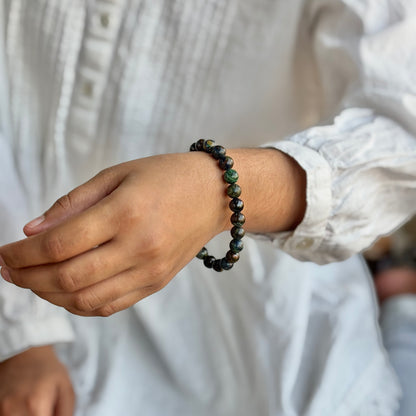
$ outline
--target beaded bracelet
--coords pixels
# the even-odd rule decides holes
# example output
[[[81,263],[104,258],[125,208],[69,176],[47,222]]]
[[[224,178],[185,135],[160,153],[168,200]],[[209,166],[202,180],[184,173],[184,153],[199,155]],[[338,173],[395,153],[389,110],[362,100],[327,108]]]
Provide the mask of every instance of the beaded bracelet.
[[[245,217],[241,212],[244,207],[244,203],[239,197],[241,194],[241,187],[236,183],[239,177],[237,172],[233,168],[234,162],[232,158],[226,155],[226,150],[223,146],[215,145],[214,140],[207,140],[201,139],[190,146],[190,151],[203,151],[213,156],[214,159],[218,160],[219,167],[224,170],[223,178],[227,185],[226,193],[231,199],[229,206],[233,213],[230,218],[233,227],[231,230],[232,239],[229,245],[230,249],[222,259],[217,259],[213,256],[209,255],[208,251],[204,246],[199,252],[196,257],[203,260],[205,266],[213,269],[218,272],[225,270],[230,270],[240,257],[239,253],[243,248],[243,242],[241,241],[245,234],[245,230],[242,227],[245,222]]]

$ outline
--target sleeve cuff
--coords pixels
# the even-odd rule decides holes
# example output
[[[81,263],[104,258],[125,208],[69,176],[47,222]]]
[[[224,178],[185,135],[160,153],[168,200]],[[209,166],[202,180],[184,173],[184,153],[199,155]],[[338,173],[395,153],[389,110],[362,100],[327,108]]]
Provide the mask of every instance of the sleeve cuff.
[[[29,348],[37,346],[69,342],[73,341],[74,337],[74,333],[70,323],[66,316],[51,316],[44,320],[34,321],[30,321],[14,325],[5,330],[0,333],[0,362],[5,360]]]

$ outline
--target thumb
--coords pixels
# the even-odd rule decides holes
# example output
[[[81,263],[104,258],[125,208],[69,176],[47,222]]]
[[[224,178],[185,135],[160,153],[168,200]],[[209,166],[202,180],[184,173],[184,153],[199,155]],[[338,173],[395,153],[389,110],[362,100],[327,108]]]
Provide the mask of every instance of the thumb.
[[[61,197],[42,215],[34,219],[25,225],[23,229],[26,236],[31,236],[47,230],[61,223],[67,219],[91,207],[111,193],[120,183],[123,177],[119,171],[115,168],[109,168],[101,172],[84,184],[76,188],[67,194]]]

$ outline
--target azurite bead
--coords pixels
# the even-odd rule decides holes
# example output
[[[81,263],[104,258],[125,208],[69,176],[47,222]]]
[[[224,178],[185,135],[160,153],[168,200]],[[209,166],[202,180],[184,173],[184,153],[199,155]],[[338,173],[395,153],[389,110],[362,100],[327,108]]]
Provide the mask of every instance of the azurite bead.
[[[241,199],[235,198],[233,198],[230,202],[229,204],[229,208],[234,212],[238,212],[242,211],[244,207],[244,203]]]
[[[215,144],[216,143],[212,140],[205,140],[203,147],[203,150],[208,153],[211,153],[212,151],[212,149]]]
[[[223,270],[223,269],[221,265],[221,261],[220,259],[216,259],[213,264],[213,269],[218,272],[224,271]]]
[[[206,258],[208,254],[208,251],[204,246],[199,252],[196,257],[203,260],[204,259]]]
[[[212,152],[211,153],[215,159],[222,159],[225,157],[226,153],[226,149],[222,146],[217,145],[212,148]]]
[[[220,159],[219,161],[219,165],[221,169],[225,170],[225,171],[230,169],[233,167],[234,163],[233,159],[231,157],[227,156],[223,159]]]
[[[241,251],[243,249],[244,245],[242,241],[243,240],[239,240],[233,239],[232,241],[231,239],[230,245],[229,245],[232,252],[237,253]]]
[[[240,196],[241,194],[241,189],[239,185],[235,183],[230,185],[229,185],[227,189],[227,195],[232,198],[236,198]]]
[[[223,270],[229,270],[233,267],[233,263],[229,262],[228,262],[226,258],[222,258],[221,261],[221,266]]]
[[[205,140],[203,139],[199,139],[196,143],[196,148],[199,152],[200,151],[204,150],[204,146]]]
[[[233,169],[228,169],[230,170],[225,171],[223,177],[226,183],[233,184],[237,181],[239,177],[237,172]]]
[[[230,263],[234,263],[238,261],[240,257],[240,255],[239,254],[234,252],[230,250],[230,251],[227,252],[226,255],[225,259]]]
[[[208,268],[212,268],[215,261],[216,260],[215,257],[211,256],[206,256],[208,257],[205,257],[204,261],[204,265]]]
[[[243,238],[245,234],[245,230],[244,229],[240,227],[234,226],[231,230],[231,235],[233,238],[238,240]]]
[[[237,213],[239,212],[232,214],[231,219],[230,217],[231,222],[234,226],[241,227],[244,225],[245,221],[245,216],[241,212]]]

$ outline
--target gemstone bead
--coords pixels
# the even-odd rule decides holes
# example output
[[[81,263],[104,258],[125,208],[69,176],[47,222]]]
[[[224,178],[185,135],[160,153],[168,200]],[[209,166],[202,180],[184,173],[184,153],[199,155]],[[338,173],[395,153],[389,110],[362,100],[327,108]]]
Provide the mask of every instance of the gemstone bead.
[[[216,260],[215,257],[211,256],[206,256],[208,257],[205,257],[204,261],[204,265],[208,268],[212,268],[215,261]]]
[[[214,158],[218,160],[218,159],[222,159],[225,157],[226,153],[226,149],[222,146],[217,145],[212,148],[212,152],[211,152]]]
[[[205,140],[204,142],[203,149],[205,152],[210,153],[212,152],[212,149],[215,144],[216,143],[212,140]]]
[[[226,171],[232,168],[234,164],[234,160],[230,157],[229,156],[225,156],[225,158],[219,160],[219,164],[220,168]]]
[[[227,189],[227,195],[232,198],[235,198],[240,196],[241,194],[241,189],[239,185],[235,183],[230,185],[229,185]]]
[[[233,198],[230,202],[229,205],[230,209],[234,212],[238,212],[242,211],[244,207],[244,203],[241,199],[237,198]]]
[[[223,270],[229,270],[233,267],[233,263],[229,262],[228,262],[226,258],[222,258],[221,261],[221,266]]]
[[[196,257],[203,260],[204,259],[206,258],[208,254],[208,251],[204,246],[199,252]]]
[[[223,177],[226,183],[233,184],[237,181],[239,177],[237,172],[233,169],[228,169],[230,170],[225,171]]]
[[[245,230],[244,229],[240,227],[234,226],[231,230],[231,235],[234,239],[238,240],[243,238],[245,234]]]
[[[230,263],[234,263],[238,261],[240,257],[240,255],[239,254],[234,252],[230,250],[230,251],[227,252],[226,255],[225,259]]]
[[[203,139],[199,139],[196,143],[196,148],[198,151],[202,151],[204,146],[205,140]]]
[[[196,151],[197,150],[196,145],[196,143],[192,143],[190,147],[190,151]]]
[[[231,239],[230,245],[229,243],[230,248],[233,253],[237,253],[241,251],[243,249],[244,245],[242,241],[243,240],[239,240],[233,239],[232,241]]]
[[[218,272],[224,271],[223,270],[223,269],[221,265],[221,261],[220,259],[216,259],[213,264],[213,269]]]
[[[233,214],[232,213],[231,219],[230,217],[231,222],[234,226],[241,227],[244,225],[245,221],[245,216],[241,212],[237,212]]]

